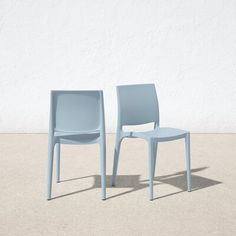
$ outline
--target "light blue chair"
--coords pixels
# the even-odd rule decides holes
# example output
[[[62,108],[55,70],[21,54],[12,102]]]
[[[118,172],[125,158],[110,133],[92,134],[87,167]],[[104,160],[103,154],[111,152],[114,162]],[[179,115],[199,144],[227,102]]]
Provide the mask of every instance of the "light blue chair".
[[[49,132],[48,159],[48,200],[51,200],[52,178],[54,151],[54,146],[56,153],[56,166],[57,182],[60,182],[60,144],[91,144],[98,143],[100,146],[100,160],[101,176],[102,198],[104,201],[106,197],[106,152],[105,129],[104,112],[103,91],[51,91],[50,117]]]
[[[120,149],[121,143],[124,138],[142,138],[148,142],[149,156],[149,194],[150,200],[153,200],[153,179],[155,174],[156,158],[158,143],[180,139],[185,139],[186,155],[187,179],[187,190],[191,192],[191,180],[190,157],[190,132],[182,130],[173,128],[169,128],[159,127],[159,109],[157,96],[155,86],[154,84],[140,84],[138,85],[133,85],[117,86],[118,112],[118,117],[116,139],[114,155],[113,173],[112,180],[112,186],[115,186]],[[150,131],[142,132],[123,132],[123,126],[128,126],[145,124],[147,123],[154,123],[154,129]]]

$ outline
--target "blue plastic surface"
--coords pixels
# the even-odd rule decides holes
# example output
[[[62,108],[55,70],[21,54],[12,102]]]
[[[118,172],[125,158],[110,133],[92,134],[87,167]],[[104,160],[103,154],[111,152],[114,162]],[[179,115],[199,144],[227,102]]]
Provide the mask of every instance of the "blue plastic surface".
[[[54,148],[55,146],[57,161],[56,159],[57,182],[60,182],[60,144],[89,144],[98,143],[100,146],[100,158],[101,174],[102,196],[103,201],[106,197],[106,152],[105,129],[104,107],[103,96],[103,91],[51,91],[50,119],[49,130],[48,160],[48,193],[47,198],[51,200],[52,184],[52,177],[54,153]]]
[[[116,140],[114,154],[113,172],[112,181],[112,185],[115,186],[118,165],[121,143],[124,138],[142,138],[148,142],[149,152],[148,167],[149,165],[149,196],[150,200],[153,200],[153,179],[155,174],[156,158],[158,143],[161,142],[171,141],[179,139],[185,139],[186,157],[187,181],[187,187],[188,191],[191,191],[191,178],[190,155],[190,133],[187,131],[174,128],[164,127],[159,127],[159,106],[155,86],[154,84],[138,84],[136,85],[127,85],[117,86],[118,114],[117,127]],[[123,126],[131,125],[138,125],[150,123],[151,121],[154,125],[154,129],[150,131],[142,132],[137,132],[133,131],[129,132],[123,132]]]

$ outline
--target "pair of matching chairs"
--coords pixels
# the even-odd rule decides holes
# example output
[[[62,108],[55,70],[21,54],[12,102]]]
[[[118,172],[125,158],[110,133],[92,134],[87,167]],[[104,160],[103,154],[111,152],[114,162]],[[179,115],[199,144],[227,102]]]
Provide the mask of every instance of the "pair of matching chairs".
[[[56,160],[56,172],[57,182],[60,182],[60,144],[92,144],[96,143],[100,145],[100,159],[102,200],[106,200],[106,149],[105,126],[104,112],[103,91],[51,91],[50,117],[49,134],[48,159],[48,200],[51,200],[53,167],[54,151]],[[154,84],[140,84],[134,85],[117,86],[118,112],[118,117],[114,157],[112,181],[112,186],[115,186],[121,143],[124,138],[140,138],[147,141],[149,153],[148,157],[149,175],[149,199],[153,201],[153,181],[155,174],[156,159],[158,144],[160,142],[170,141],[180,139],[185,139],[186,155],[187,183],[187,190],[191,191],[190,147],[190,132],[178,129],[159,127],[159,108],[158,101]],[[146,124],[152,122],[154,126],[153,130],[144,132],[124,132],[122,127]]]

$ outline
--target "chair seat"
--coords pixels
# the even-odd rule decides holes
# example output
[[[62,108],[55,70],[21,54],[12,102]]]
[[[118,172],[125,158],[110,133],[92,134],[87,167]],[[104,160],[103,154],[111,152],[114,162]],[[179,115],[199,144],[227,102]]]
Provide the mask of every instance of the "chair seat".
[[[155,139],[160,142],[175,140],[180,139],[185,137],[189,132],[184,130],[174,128],[164,127],[159,127],[151,131],[141,132],[132,132],[132,136],[135,137],[146,139],[150,139],[151,138]]]
[[[89,143],[87,144],[96,143],[98,139],[100,136],[100,131],[96,130],[93,131],[89,132],[87,130],[86,134],[85,132],[71,132],[55,131],[54,135],[57,141],[63,144],[84,144]]]

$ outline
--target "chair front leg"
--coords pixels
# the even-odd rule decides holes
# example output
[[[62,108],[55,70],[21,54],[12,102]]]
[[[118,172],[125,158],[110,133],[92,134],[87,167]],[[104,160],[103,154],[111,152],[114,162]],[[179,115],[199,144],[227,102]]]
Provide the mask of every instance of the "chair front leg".
[[[185,139],[185,143],[186,157],[186,161],[187,177],[187,189],[189,193],[191,190],[191,164],[190,149],[190,133],[187,133]]]
[[[52,181],[53,167],[54,151],[54,143],[50,142],[49,141],[48,150],[48,184],[47,195],[47,199],[49,200],[51,199],[52,185]]]
[[[148,141],[148,151],[149,153],[148,158],[149,174],[149,198],[151,202],[153,199],[153,180],[154,164],[154,149],[153,140],[151,139],[149,140]]]
[[[102,196],[102,200],[105,200],[106,198],[106,146],[105,141],[101,141],[100,146],[100,162],[101,176],[101,180]]]
[[[57,183],[61,182],[60,181],[60,143],[57,143],[55,149],[56,147],[56,169],[57,179]]]
[[[115,186],[116,182],[116,178],[117,174],[118,164],[120,151],[121,141],[122,141],[119,137],[119,135],[116,136],[116,141],[114,153],[113,169],[112,182],[112,186]]]

